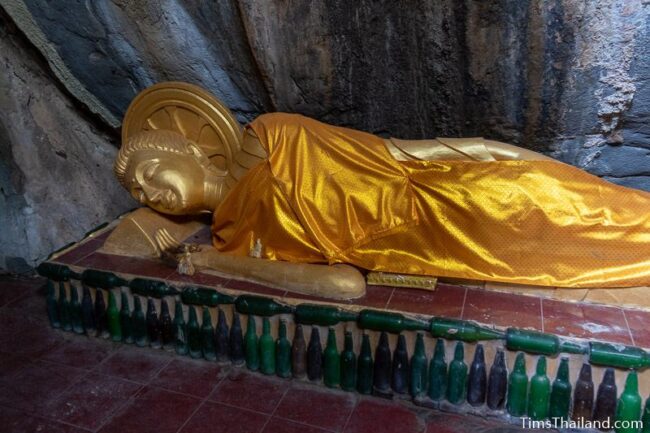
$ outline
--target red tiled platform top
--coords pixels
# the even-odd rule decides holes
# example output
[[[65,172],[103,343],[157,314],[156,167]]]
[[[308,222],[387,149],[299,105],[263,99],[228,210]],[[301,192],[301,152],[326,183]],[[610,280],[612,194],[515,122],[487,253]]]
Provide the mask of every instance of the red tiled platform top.
[[[400,311],[410,313],[471,320],[484,324],[500,327],[512,326],[537,330],[562,336],[593,339],[650,348],[650,312],[628,308],[563,301],[532,296],[496,292],[459,285],[439,283],[434,291],[380,286],[368,286],[365,297],[350,301],[337,301],[337,303]],[[111,232],[107,231],[80,243],[58,257],[54,261],[75,267],[96,269],[166,280],[170,285],[191,284],[214,287],[218,286],[251,293],[311,301],[333,302],[327,299],[291,293],[248,282],[240,281],[203,273],[198,273],[193,276],[180,275],[173,269],[158,261],[106,254],[97,251]],[[199,232],[191,242],[206,242],[205,233]]]

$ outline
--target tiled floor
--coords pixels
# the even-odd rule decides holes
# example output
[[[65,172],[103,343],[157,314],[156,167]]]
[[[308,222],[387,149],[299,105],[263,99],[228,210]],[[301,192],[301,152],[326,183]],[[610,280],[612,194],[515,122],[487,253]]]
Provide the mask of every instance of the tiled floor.
[[[340,432],[353,433],[516,432],[519,428],[471,416],[458,416],[421,408],[402,402],[393,402],[315,386],[306,383],[253,374],[245,370],[176,356],[167,352],[142,349],[52,330],[47,323],[44,297],[38,290],[43,280],[22,281],[0,276],[0,421],[0,432],[28,432],[177,433],[209,432],[214,433],[313,433]]]

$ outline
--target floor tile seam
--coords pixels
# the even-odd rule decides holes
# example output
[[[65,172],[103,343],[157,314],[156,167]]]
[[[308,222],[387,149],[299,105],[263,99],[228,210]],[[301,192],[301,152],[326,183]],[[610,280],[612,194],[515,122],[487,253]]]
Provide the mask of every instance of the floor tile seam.
[[[542,332],[544,332],[544,300],[540,298],[539,301],[539,312],[542,324]]]
[[[112,379],[118,379],[118,380],[126,382],[130,384],[141,386],[148,386],[146,383],[137,381],[132,379],[124,378],[124,377],[111,374],[104,373],[97,371],[92,370],[88,372],[89,374],[93,373],[98,376],[101,376]]]
[[[32,363],[40,362],[54,366],[60,366],[78,370],[81,372],[80,377],[85,375],[91,372],[94,368],[85,368],[67,364],[57,361],[46,359],[39,357],[31,358]]]
[[[307,427],[314,428],[312,429],[317,429],[323,432],[336,433],[342,432],[347,424],[350,417],[346,418],[346,423],[341,430],[335,430],[318,426],[304,422],[291,419],[284,417],[280,415],[275,414],[270,417],[267,425],[273,418]],[[266,423],[265,426],[261,431],[263,431],[266,427]],[[354,407],[356,409],[356,403]]]
[[[265,422],[259,430],[259,432],[263,432],[266,427],[277,411],[281,403],[291,388],[291,386],[287,386],[283,393],[281,398],[278,401],[275,406],[273,410],[269,415]]]
[[[210,396],[216,389],[219,385],[225,379],[226,375],[225,374],[206,396],[202,400],[195,409],[187,418],[181,425],[177,430],[176,433],[180,433],[185,427],[193,418],[204,405],[208,402],[213,402],[208,400]]]
[[[153,384],[147,384],[146,387],[148,388],[152,388],[158,390],[167,392],[173,394],[185,397],[192,398],[196,400],[200,400],[202,401],[205,397],[198,396],[171,389],[166,388],[162,386]],[[215,390],[213,389],[208,396]],[[207,399],[209,400],[207,401],[213,401],[211,400]]]
[[[216,404],[228,407],[229,408],[240,409],[249,412],[254,413],[259,415],[270,416],[274,412],[268,413],[270,412],[264,412],[246,407],[241,406],[220,401],[208,398],[206,398],[205,401]]]
[[[14,410],[21,413],[23,416],[27,416],[49,421],[55,422],[60,424],[65,425],[79,429],[89,432],[93,432],[93,430],[84,427],[51,417],[47,416],[43,414],[31,413],[22,409],[10,406],[5,404],[1,404],[0,406]]]
[[[93,430],[95,433],[100,431],[114,419],[116,415],[120,414],[130,405],[135,402],[137,397],[141,391],[146,385],[137,384],[141,386],[130,396],[123,403],[119,405],[107,414],[106,418],[97,428]]]
[[[384,306],[383,307],[384,309],[388,309],[391,301],[394,295],[396,289],[394,288],[393,288]]]
[[[89,252],[85,255],[76,260],[72,263],[69,265],[73,266],[77,266],[79,262],[80,262],[96,252],[105,244],[103,243],[100,245],[95,249]],[[87,242],[89,243],[97,240],[93,239],[89,241]]]
[[[205,402],[209,401],[208,399],[212,394],[217,387],[226,378],[225,374],[212,388],[208,393],[201,401],[178,429],[175,433],[180,433],[190,421],[196,414],[205,404]],[[198,398],[200,397],[193,396],[193,398]]]
[[[359,397],[355,395],[355,402],[352,409],[347,418],[343,426],[340,431],[344,433],[349,423],[352,418],[352,416],[356,410],[358,406],[360,399]]]
[[[461,286],[462,287],[464,288],[464,294],[462,304],[461,306],[460,319],[464,319],[465,311],[465,305],[466,305],[469,288]]]
[[[19,294],[16,298],[12,299],[0,307],[0,311],[5,309],[9,309],[9,307],[13,304],[28,298],[30,294],[26,293],[23,293],[25,294]]]
[[[636,343],[630,326],[629,323],[626,313],[624,309],[621,309],[623,315],[630,339],[632,346],[636,346]]]
[[[180,433],[185,427],[205,404],[207,400],[208,399],[203,399],[192,412],[187,418],[179,427],[176,431],[176,433]]]
[[[86,371],[78,377],[70,381],[70,382],[62,391],[57,394],[52,395],[53,400],[57,400],[60,398],[74,386],[82,382],[86,377],[90,375],[91,371]]]
[[[152,381],[157,378],[160,373],[166,368],[170,365],[174,357],[170,356],[163,365],[154,372],[149,379],[149,380],[144,384],[148,386],[151,385]]]
[[[67,392],[74,386],[81,382],[84,378],[90,374],[90,371],[84,371],[80,376],[73,379],[64,387],[59,392],[55,392],[49,395],[49,400],[47,401],[53,402],[57,401]],[[35,416],[51,420],[58,422],[62,422],[77,427],[76,425],[64,422],[52,417],[48,417],[43,413],[28,411],[23,408],[17,406],[13,406],[5,404],[5,406],[18,410],[31,416]],[[0,383],[4,383],[8,385],[10,382],[5,379],[0,379]]]

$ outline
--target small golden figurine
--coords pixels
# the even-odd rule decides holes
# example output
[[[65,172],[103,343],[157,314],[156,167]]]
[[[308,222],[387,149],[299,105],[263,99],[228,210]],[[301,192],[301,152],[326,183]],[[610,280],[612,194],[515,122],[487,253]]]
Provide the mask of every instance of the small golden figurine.
[[[328,125],[299,115],[279,113],[261,115],[242,130],[230,111],[209,93],[191,84],[161,83],[141,92],[128,109],[123,126],[123,142],[114,167],[118,179],[137,201],[167,216],[136,211],[129,224],[141,231],[159,256],[167,249],[175,251],[187,272],[194,267],[211,269],[295,291],[336,298],[351,298],[363,295],[366,283],[357,269],[417,276],[445,277],[562,287],[624,287],[650,284],[650,194],[611,184],[576,168],[522,148],[480,138],[415,140],[384,139],[364,132]],[[213,246],[182,247],[183,236],[191,222],[182,220],[181,215],[212,214]],[[114,245],[137,241],[116,231]],[[150,241],[164,227],[166,242]],[[122,250],[138,247],[121,245]]]

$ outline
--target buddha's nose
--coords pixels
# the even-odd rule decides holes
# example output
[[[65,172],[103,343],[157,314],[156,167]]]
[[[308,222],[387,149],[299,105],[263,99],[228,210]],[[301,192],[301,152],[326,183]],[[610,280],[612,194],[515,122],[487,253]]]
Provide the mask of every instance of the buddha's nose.
[[[155,188],[146,185],[142,185],[142,189],[145,194],[146,197],[148,202],[155,203],[159,202],[161,198],[161,193]]]

